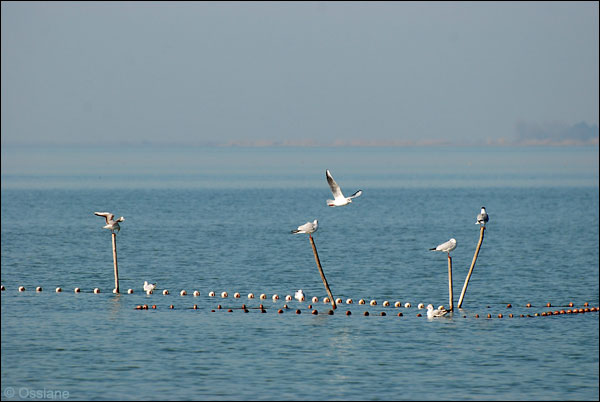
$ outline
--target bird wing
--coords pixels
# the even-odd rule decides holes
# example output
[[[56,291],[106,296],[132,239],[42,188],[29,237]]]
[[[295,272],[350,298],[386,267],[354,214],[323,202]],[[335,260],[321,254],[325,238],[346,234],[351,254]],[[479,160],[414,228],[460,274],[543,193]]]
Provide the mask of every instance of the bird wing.
[[[450,241],[448,241],[441,244],[436,247],[436,251],[444,251],[448,249],[452,246],[452,242]]]
[[[339,186],[333,178],[329,170],[326,170],[326,175],[328,183],[335,199],[341,198],[345,198],[344,197],[341,190]]]
[[[105,217],[106,221],[107,225],[111,219],[112,221],[114,217],[114,216],[112,213],[106,212],[94,212],[95,215]]]
[[[355,192],[355,193],[348,197],[348,198],[352,199],[353,198],[360,197],[358,196],[362,195],[362,190],[359,190]]]

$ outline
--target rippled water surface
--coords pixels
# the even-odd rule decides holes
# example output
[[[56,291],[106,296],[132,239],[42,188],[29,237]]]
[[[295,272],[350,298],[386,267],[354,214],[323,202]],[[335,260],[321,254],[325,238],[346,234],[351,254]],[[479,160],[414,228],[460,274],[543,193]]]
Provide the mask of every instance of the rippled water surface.
[[[448,176],[436,169],[407,171],[395,169],[388,151],[367,155],[378,169],[339,168],[307,156],[304,173],[285,164],[296,154],[290,153],[270,158],[237,158],[237,165],[220,161],[223,172],[201,170],[212,164],[198,161],[194,178],[172,172],[143,175],[137,170],[129,176],[91,170],[79,176],[12,171],[2,177],[2,278],[2,400],[38,399],[35,392],[67,392],[68,399],[248,400],[598,400],[598,312],[541,317],[534,314],[563,309],[571,301],[578,307],[599,305],[598,169],[589,171],[561,160],[549,171],[511,167],[474,172],[438,151],[441,168],[463,166]],[[483,204],[491,217],[463,305],[450,317],[429,321],[417,304],[449,305],[447,255],[427,250],[453,237],[459,242],[453,256],[453,300],[456,305],[481,232],[474,219]],[[343,304],[330,316],[327,303],[287,302],[281,299],[301,288],[309,296],[326,297],[307,235],[290,235],[290,229],[319,218],[319,229],[313,237],[333,296],[354,299],[354,305]],[[111,236],[94,212],[107,210],[126,217],[117,239],[121,295],[111,294],[114,283]],[[345,192],[364,191],[351,206],[329,209],[324,201],[331,196],[323,174],[329,167]],[[361,160],[355,150],[346,156],[331,150],[333,161]],[[144,279],[158,284],[153,295],[142,293]],[[395,301],[410,302],[412,307],[393,308]],[[157,309],[136,310],[141,304],[156,305]],[[536,158],[558,159],[541,152]],[[111,189],[110,179],[121,185]]]

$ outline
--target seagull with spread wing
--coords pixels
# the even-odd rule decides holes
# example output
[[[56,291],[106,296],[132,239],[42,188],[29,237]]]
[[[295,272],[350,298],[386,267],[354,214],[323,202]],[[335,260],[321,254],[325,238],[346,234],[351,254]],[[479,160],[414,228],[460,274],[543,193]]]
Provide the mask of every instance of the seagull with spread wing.
[[[120,231],[120,227],[119,222],[123,222],[125,220],[122,216],[119,218],[115,220],[113,214],[108,212],[94,212],[95,215],[104,217],[106,221],[106,225],[103,228],[111,230],[112,234],[116,229],[116,231]]]
[[[357,191],[349,197],[345,197],[342,192],[339,186],[333,178],[329,170],[326,170],[326,177],[334,198],[333,200],[327,199],[327,205],[331,207],[342,206],[352,203],[352,199],[357,197],[362,194],[362,190]]]

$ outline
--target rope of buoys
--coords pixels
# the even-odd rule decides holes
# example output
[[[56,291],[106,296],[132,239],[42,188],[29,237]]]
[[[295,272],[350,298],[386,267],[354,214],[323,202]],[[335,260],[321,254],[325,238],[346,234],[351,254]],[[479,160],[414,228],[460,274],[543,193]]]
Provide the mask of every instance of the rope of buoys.
[[[574,314],[579,314],[600,311],[600,307],[590,307],[588,302],[584,302],[582,307],[579,308],[575,307],[575,303],[571,301],[565,304],[546,302],[544,307],[551,308],[555,310],[547,310],[530,314],[509,314],[497,313],[493,316],[490,312],[485,314],[488,319],[495,318],[501,319],[506,317],[510,318],[521,317],[526,318],[556,316]],[[403,305],[400,301],[396,301],[393,307],[400,308],[411,308],[411,303],[407,302]],[[339,296],[335,301],[335,305],[342,305],[345,301]],[[368,305],[374,307],[378,305],[377,300],[371,299]],[[281,299],[276,293],[271,296],[274,303]],[[383,307],[388,307],[392,305],[387,299],[381,303]],[[290,308],[286,303],[282,309],[277,310],[280,314]],[[292,296],[288,294],[284,297],[286,302],[293,302]],[[350,305],[354,303],[353,298],[346,298],[345,304]],[[41,293],[44,289],[40,286],[35,287],[36,293]],[[331,302],[330,297],[324,297],[322,301],[327,304]],[[359,299],[358,304],[363,305],[367,304],[366,299]],[[260,299],[264,301],[267,297],[266,293],[260,293]],[[98,294],[102,291],[97,287],[92,290],[92,293]],[[25,292],[26,288],[23,286],[18,286],[18,292]],[[505,308],[510,309],[514,308],[514,304],[506,303]],[[62,287],[55,287],[55,293],[62,293]],[[227,298],[229,294],[225,291],[221,293],[221,298]],[[529,309],[535,306],[531,303],[527,303],[523,306]],[[319,301],[319,297],[315,296],[310,299],[315,303]],[[200,291],[196,290],[192,293],[196,297],[200,296]],[[261,312],[265,313],[267,309],[261,304],[260,308]],[[179,295],[183,296],[187,295],[186,290],[181,290]],[[234,292],[234,298],[239,298],[241,297],[239,292]],[[418,303],[418,309],[424,308],[425,303]],[[81,293],[81,288],[74,288],[74,293]],[[128,289],[126,294],[134,294],[134,289]],[[165,288],[162,292],[163,295],[168,295],[169,291]],[[215,293],[212,291],[208,293],[208,297],[214,297]],[[248,298],[253,299],[255,294],[249,293]],[[382,311],[378,314],[385,317],[387,314]],[[245,304],[241,309],[248,312]],[[318,310],[314,309],[312,314],[318,314]],[[351,315],[351,311],[347,310],[345,315]],[[417,312],[416,317],[422,317],[422,314]],[[403,316],[403,312],[398,312],[397,316]],[[331,315],[334,310],[329,310],[327,314]],[[313,309],[313,305],[309,304],[308,309]],[[6,287],[2,285],[2,291],[6,291]],[[194,305],[193,309],[199,309],[198,305]],[[474,317],[479,319],[479,314],[475,314]],[[301,314],[300,310],[296,310],[296,314]],[[152,305],[152,309],[156,309],[156,305]],[[170,309],[174,309],[174,305],[170,305]],[[368,311],[364,311],[365,315],[369,315]],[[140,309],[145,309],[142,304]],[[467,319],[467,314],[462,316]],[[488,304],[487,308],[492,308]],[[223,308],[219,305],[218,309]]]

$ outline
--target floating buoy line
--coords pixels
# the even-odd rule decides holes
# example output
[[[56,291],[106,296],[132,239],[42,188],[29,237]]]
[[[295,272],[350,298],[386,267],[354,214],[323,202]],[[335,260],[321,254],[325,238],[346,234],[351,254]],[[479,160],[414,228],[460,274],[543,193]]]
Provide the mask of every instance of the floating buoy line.
[[[513,303],[504,304],[509,313],[497,313],[475,314],[469,313],[471,317],[484,319],[523,318],[544,317],[566,315],[581,314],[600,311],[600,306],[590,306],[589,301],[578,307],[572,302],[561,304],[555,304],[548,302],[544,304],[536,305],[528,303],[522,306],[515,306],[526,310],[521,313],[512,313]],[[303,307],[305,302],[295,300],[289,294],[282,298],[277,294],[273,294],[271,307],[267,308],[261,303],[257,307],[245,305],[223,307],[220,303],[214,308],[209,307],[201,308],[196,303],[182,308],[187,309],[214,312],[221,311],[229,313],[240,311],[247,313],[255,309],[261,313],[265,313],[274,308],[277,314],[292,313],[299,315],[303,312],[302,308],[293,309],[288,303],[293,303],[298,307]],[[413,310],[411,303],[398,301],[392,302],[385,300],[380,305],[388,310],[401,309],[406,310],[403,312],[399,311],[393,314],[400,317],[406,316],[411,309],[416,317],[428,317],[420,312],[427,303],[418,303]],[[319,297],[315,296],[307,299],[313,302],[306,302],[306,310],[313,315],[335,315],[334,309],[324,309],[320,311],[314,304],[319,303]],[[372,299],[368,302],[364,299],[359,299],[358,303],[363,309],[379,306],[378,300]],[[155,304],[141,304],[134,306],[136,310],[157,310],[160,308]],[[462,318],[468,317],[463,308],[451,312],[447,317]],[[100,287],[86,292],[76,286],[73,293],[86,293],[101,294]],[[353,298],[347,298],[344,303],[350,308],[354,303]],[[344,306],[343,298],[337,298],[334,303],[338,306]],[[332,304],[331,299],[324,296],[321,300],[323,304]],[[219,294],[221,299],[226,299],[230,296],[228,292],[224,291]],[[199,290],[193,290],[193,298],[197,298],[202,294]],[[207,293],[209,298],[216,298],[218,293],[211,291]],[[265,301],[268,297],[266,293],[261,293],[259,297],[260,301]],[[386,311],[380,311],[371,315],[378,316],[387,316]],[[187,295],[187,291],[183,289],[178,292],[182,299]],[[16,290],[20,293],[26,292],[26,287],[18,286]],[[40,286],[35,287],[35,293],[42,293],[44,289]],[[234,292],[233,299],[240,299],[242,295],[238,292]],[[249,293],[246,297],[250,300],[255,299],[254,293]],[[343,313],[347,316],[352,316],[352,311],[348,309]],[[56,287],[55,293],[62,293],[64,288]],[[365,310],[361,312],[363,316],[370,316],[369,311]],[[170,295],[169,291],[164,288],[161,295]],[[128,289],[126,294],[135,294],[133,289]],[[283,307],[278,307],[279,300],[284,303]],[[171,304],[167,307],[172,310],[177,309]],[[0,289],[5,293],[6,289],[3,284]],[[532,309],[543,309],[534,313]],[[153,292],[148,292],[146,296],[150,296]],[[112,293],[118,293],[115,288]],[[492,308],[488,304],[486,308]]]

